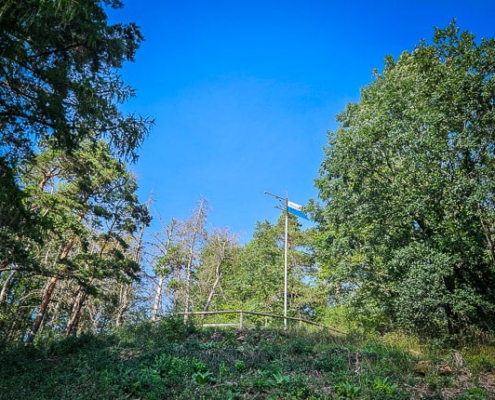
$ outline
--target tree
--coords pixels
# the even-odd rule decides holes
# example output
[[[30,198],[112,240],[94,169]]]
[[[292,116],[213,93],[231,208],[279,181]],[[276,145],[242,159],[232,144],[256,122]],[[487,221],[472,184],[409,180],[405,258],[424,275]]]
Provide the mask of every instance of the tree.
[[[205,199],[201,199],[198,203],[197,209],[195,210],[193,215],[182,225],[182,235],[183,239],[181,245],[183,249],[186,261],[184,266],[185,268],[184,309],[185,313],[189,312],[191,307],[191,289],[194,270],[197,265],[199,250],[204,243],[206,236],[205,226],[208,212],[209,211],[207,202]],[[187,319],[187,313],[184,316],[185,322]]]
[[[495,254],[494,250],[495,218],[495,156],[494,152],[495,126],[495,39],[481,40],[478,44],[470,32],[460,32],[454,21],[447,29],[436,29],[432,43],[421,42],[412,52],[403,52],[397,60],[387,56],[383,73],[375,72],[375,80],[362,90],[360,103],[349,104],[337,118],[340,124],[336,132],[329,133],[329,142],[316,184],[323,205],[313,204],[313,212],[319,224],[318,259],[333,286],[333,295],[346,299],[363,314],[372,312],[372,318],[385,317],[387,322],[425,334],[447,332],[451,335],[466,332],[469,327],[495,329]]]
[[[223,277],[226,275],[235,275],[235,267],[240,248],[236,236],[232,234],[225,229],[215,229],[208,232],[203,248],[202,247],[200,257],[195,277],[195,283],[193,287],[193,303],[196,305],[195,310],[204,311],[209,311],[211,307],[221,303],[215,300],[224,292],[224,281]]]
[[[20,183],[20,168],[36,156],[41,145],[48,143],[51,148],[70,154],[78,149],[81,143],[90,140],[95,143],[104,138],[108,141],[112,154],[120,159],[134,161],[137,156],[137,150],[148,132],[151,120],[133,115],[124,115],[119,109],[119,105],[135,94],[133,89],[125,85],[118,72],[125,61],[133,61],[135,53],[143,39],[138,27],[134,23],[109,25],[104,7],[120,8],[123,4],[118,0],[86,0],[74,1],[56,0],[52,1],[30,0],[23,1],[5,0],[0,5],[0,212],[2,216],[0,260],[0,268],[7,269],[12,264],[32,265],[25,242],[41,242],[40,221],[25,205],[26,196]]]
[[[133,158],[147,128],[147,119],[122,115],[117,106],[135,93],[124,84],[117,73],[124,61],[132,61],[143,37],[135,24],[124,24],[108,25],[104,5],[119,8],[123,4],[118,0],[81,0],[76,2],[28,0],[22,2],[6,0],[0,6],[0,121],[2,153],[6,153],[10,162],[15,163],[32,155],[39,140],[51,139],[53,147],[68,151],[76,149],[83,140],[98,134],[97,139],[108,137],[116,154]]]
[[[267,221],[257,222],[252,239],[238,250],[231,266],[225,266],[220,280],[221,290],[221,295],[217,296],[214,303],[217,309],[223,309],[244,310],[283,315],[284,305],[284,249],[285,217],[283,214],[275,225]],[[312,294],[313,290],[310,280],[313,264],[311,257],[306,252],[305,247],[308,243],[306,234],[300,230],[300,225],[295,216],[289,214],[288,293],[288,308],[289,316],[314,317],[315,299]]]
[[[29,245],[33,243],[41,243],[42,231],[42,218],[38,215],[31,213],[26,203],[28,199],[28,195],[19,188],[16,179],[16,174],[13,169],[9,167],[4,158],[0,156],[0,268],[0,272],[5,271],[16,270],[19,265],[29,266],[34,267],[36,264],[29,251]]]
[[[95,143],[90,141],[82,144],[80,149],[71,155],[48,147],[31,163],[31,167],[22,175],[27,191],[32,192],[31,208],[45,215],[50,224],[51,241],[46,241],[51,245],[41,248],[38,254],[42,268],[41,272],[49,278],[28,337],[28,342],[33,341],[45,318],[58,282],[63,279],[74,279],[78,285],[72,305],[72,311],[67,323],[67,335],[72,331],[88,293],[97,294],[96,283],[111,278],[118,282],[134,280],[139,269],[139,263],[125,254],[128,247],[125,236],[134,234],[140,226],[150,223],[147,207],[139,203],[136,193],[137,185],[134,178],[126,169],[125,165],[111,155],[109,144],[103,141]]]
[[[181,221],[173,218],[169,225],[163,222],[163,229],[155,235],[151,244],[152,259],[151,263],[154,274],[156,289],[153,296],[152,320],[155,320],[164,303],[170,310],[176,312],[190,312],[193,306],[191,296],[193,286],[201,252],[207,238],[206,222],[208,211],[208,205],[206,199],[200,199],[196,208],[187,220]],[[168,296],[166,300],[162,299],[165,291]]]
[[[153,303],[151,321],[156,321],[159,313],[162,309],[163,301],[163,293],[166,280],[175,279],[176,282],[180,281],[180,267],[183,263],[179,260],[184,257],[177,257],[178,254],[176,240],[176,232],[179,221],[173,218],[169,225],[162,222],[163,226],[163,230],[155,234],[152,243],[152,251],[154,260],[151,262],[156,280],[156,286],[155,293],[153,297]],[[171,302],[173,310],[177,307],[178,299],[174,298]]]

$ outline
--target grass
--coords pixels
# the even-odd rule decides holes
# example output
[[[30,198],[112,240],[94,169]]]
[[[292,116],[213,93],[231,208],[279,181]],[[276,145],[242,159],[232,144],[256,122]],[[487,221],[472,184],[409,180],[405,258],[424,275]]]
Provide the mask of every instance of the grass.
[[[431,348],[403,335],[389,334],[385,336],[368,338],[349,335],[344,338],[317,331],[284,332],[279,330],[255,329],[239,332],[234,329],[216,330],[210,329],[200,330],[192,326],[184,326],[180,320],[170,319],[157,324],[146,323],[123,329],[110,336],[96,337],[91,335],[32,345],[4,345],[0,349],[0,399],[189,399],[472,399],[495,399],[495,354],[493,346],[458,349]]]

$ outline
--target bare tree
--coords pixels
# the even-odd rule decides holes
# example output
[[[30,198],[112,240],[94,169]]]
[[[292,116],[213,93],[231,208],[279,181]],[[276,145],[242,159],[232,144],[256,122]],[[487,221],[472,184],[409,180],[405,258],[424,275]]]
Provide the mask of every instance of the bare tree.
[[[184,234],[185,241],[187,244],[187,258],[185,282],[184,312],[186,313],[184,316],[185,321],[187,321],[187,313],[190,309],[191,293],[191,277],[195,261],[198,255],[197,250],[206,237],[206,231],[205,227],[208,209],[207,202],[205,199],[201,199],[198,203],[197,209],[193,215],[184,225],[185,229]]]
[[[239,248],[237,238],[225,229],[220,230],[215,230],[208,235],[208,239],[201,253],[201,262],[197,274],[197,278],[196,291],[198,299],[198,303],[203,303],[203,311],[208,311],[221,286],[221,278],[225,271],[232,267],[235,261],[236,253]]]

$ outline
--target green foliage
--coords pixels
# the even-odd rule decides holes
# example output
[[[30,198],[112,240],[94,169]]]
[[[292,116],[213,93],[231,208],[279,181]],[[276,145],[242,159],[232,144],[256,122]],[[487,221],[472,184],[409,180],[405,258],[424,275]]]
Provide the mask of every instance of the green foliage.
[[[285,218],[283,214],[275,225],[267,221],[257,222],[252,240],[242,247],[234,249],[225,260],[222,270],[220,285],[223,295],[214,297],[210,308],[255,311],[282,315],[284,303],[284,240]],[[299,316],[307,318],[317,318],[317,314],[324,301],[314,283],[314,265],[308,246],[310,242],[310,234],[300,230],[300,225],[295,216],[289,215],[288,287],[289,291],[288,307],[292,316]],[[263,326],[269,323],[275,324],[279,321],[269,321],[260,316],[249,316],[247,323]],[[202,286],[199,281],[197,287],[201,293],[209,293]],[[231,322],[218,317],[216,322]],[[202,278],[207,274],[203,272],[197,276]],[[207,266],[202,264],[200,271]],[[205,257],[210,253],[205,252]]]
[[[348,382],[345,382],[335,385],[335,389],[337,394],[339,398],[344,399],[354,399],[358,398],[358,395],[361,389],[360,387],[356,386],[354,386]]]
[[[137,183],[123,162],[137,160],[137,150],[146,136],[151,123],[149,119],[122,113],[120,105],[135,94],[133,89],[125,85],[118,72],[125,61],[132,61],[143,37],[134,23],[109,25],[105,10],[108,6],[118,8],[123,4],[117,0],[45,1],[31,0],[20,2],[8,0],[0,3],[0,127],[0,283],[3,289],[0,301],[0,333],[12,340],[24,340],[26,331],[30,342],[40,330],[42,321],[51,323],[44,337],[76,331],[103,331],[109,329],[110,321],[121,325],[124,313],[130,308],[130,283],[138,278],[140,257],[130,253],[139,229],[149,223],[148,211],[136,198]],[[91,314],[100,316],[99,321],[89,321]],[[83,304],[92,310],[81,314]]]
[[[283,375],[279,372],[278,372],[271,374],[271,377],[268,382],[272,385],[275,386],[280,386],[288,384],[291,380],[290,375]]]
[[[198,384],[201,385],[208,384],[212,384],[216,382],[214,378],[212,373],[208,371],[204,372],[197,372],[192,375],[193,380]]]
[[[29,250],[29,247],[37,243],[41,243],[42,230],[41,229],[43,218],[39,213],[30,213],[28,205],[28,196],[20,189],[16,183],[16,173],[11,167],[6,159],[0,155],[0,244],[0,272],[11,264],[29,266],[33,269],[37,266],[36,259]]]
[[[484,400],[490,398],[490,395],[482,389],[478,388],[470,388],[465,391],[462,395],[458,397],[459,399],[460,400],[469,400],[467,399],[476,400]]]
[[[246,366],[244,361],[243,360],[239,360],[235,363],[235,367],[237,371],[237,372],[242,373],[246,371]]]
[[[136,181],[125,165],[111,155],[110,146],[104,141],[84,141],[78,150],[69,155],[46,146],[40,148],[40,154],[22,168],[22,183],[30,194],[29,202],[31,208],[42,214],[48,229],[44,231],[44,243],[32,249],[32,254],[36,256],[38,269],[18,267],[18,278],[25,278],[36,274],[49,277],[50,290],[39,290],[37,313],[28,338],[32,340],[39,330],[43,319],[47,320],[46,312],[55,292],[56,283],[64,280],[73,299],[70,304],[57,307],[59,313],[56,317],[66,320],[66,334],[73,332],[77,321],[80,333],[90,327],[95,330],[95,324],[81,318],[81,310],[87,299],[98,298],[101,317],[100,329],[109,329],[105,324],[105,316],[119,310],[118,297],[108,287],[111,282],[122,288],[136,280],[141,267],[134,254],[130,254],[131,242],[138,229],[148,225],[150,218],[147,208],[138,202]],[[9,301],[14,304],[25,294],[17,290],[21,281],[14,280],[9,287]],[[25,331],[31,317],[18,322],[17,332]],[[117,315],[116,324],[120,323],[123,317]],[[45,285],[37,280],[37,284]]]
[[[425,398],[440,398],[445,388],[460,398],[489,398],[495,394],[483,389],[489,381],[481,374],[475,376],[482,358],[490,360],[487,355],[493,354],[493,348],[470,349],[472,355],[462,352],[466,364],[452,376],[443,376],[433,370],[426,376],[418,375],[413,368],[419,359],[398,347],[409,349],[411,341],[398,335],[383,341],[379,337],[340,339],[321,333],[291,333],[272,330],[246,330],[246,339],[241,348],[238,343],[223,342],[212,346],[210,330],[189,332],[179,328],[176,320],[166,320],[159,324],[144,324],[117,330],[111,335],[71,337],[63,340],[39,341],[36,346],[20,344],[0,343],[0,392],[3,398],[11,400],[29,398],[49,399],[53,398],[78,399],[139,398],[144,400],[169,398],[178,399],[204,398],[221,399],[229,398],[314,399],[342,398],[379,399],[409,399],[421,392]],[[451,349],[436,349],[434,353],[421,355],[433,365],[438,365],[452,353]],[[307,343],[308,349],[304,354],[294,351],[293,341]]]
[[[374,389],[379,392],[382,392],[388,396],[392,395],[397,389],[398,388],[397,384],[392,384],[387,376],[386,378],[377,378],[374,383],[373,386]]]
[[[375,74],[375,80],[362,90],[360,103],[350,104],[337,118],[340,123],[338,130],[329,134],[329,142],[316,184],[323,205],[312,204],[312,211],[320,226],[315,237],[315,248],[332,304],[338,306],[344,304],[352,308],[365,327],[382,331],[395,327],[432,337],[457,339],[473,328],[484,330],[494,329],[492,314],[495,309],[495,258],[493,233],[495,174],[495,158],[493,150],[495,79],[495,39],[476,41],[471,33],[460,31],[453,22],[448,28],[436,30],[432,43],[421,42],[412,52],[403,52],[397,60],[387,57],[384,72]]]
[[[184,324],[183,318],[178,316],[172,316],[163,319],[157,322],[143,322],[136,325],[126,325],[114,331],[125,345],[133,344],[139,346],[144,346],[146,342],[153,339],[156,346],[165,345],[171,342],[179,342],[189,336],[196,329],[192,323]],[[144,343],[140,341],[144,339]]]
[[[6,0],[0,6],[0,55],[0,80],[5,83],[1,86],[0,115],[2,122],[2,153],[8,152],[10,160],[16,163],[33,154],[40,139],[49,139],[56,148],[69,152],[78,148],[81,141],[95,134],[110,139],[117,154],[135,158],[137,149],[147,130],[147,119],[125,116],[118,110],[118,105],[135,94],[133,90],[125,85],[119,77],[118,71],[125,61],[133,61],[135,53],[144,37],[134,23],[110,25],[103,7],[110,5],[115,8],[123,6],[119,1],[82,0],[74,3],[61,0],[40,2],[36,0],[20,2]]]

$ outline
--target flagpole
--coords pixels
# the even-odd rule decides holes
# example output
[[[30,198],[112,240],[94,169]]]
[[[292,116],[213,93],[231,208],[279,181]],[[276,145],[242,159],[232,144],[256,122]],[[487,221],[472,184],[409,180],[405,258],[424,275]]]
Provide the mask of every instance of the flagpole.
[[[287,302],[288,280],[288,191],[286,191],[285,208],[285,232],[284,255],[284,330],[287,330]]]
[[[285,212],[285,224],[284,247],[284,330],[287,330],[287,317],[288,289],[288,243],[289,207],[290,206],[291,213],[303,218],[308,218],[301,211],[301,206],[295,203],[289,202],[288,195],[288,191],[286,191],[286,196],[283,198],[274,194],[273,194],[266,191],[263,193],[274,197],[281,202],[280,206],[275,207],[282,210]],[[282,208],[282,202],[284,202],[284,208]]]

